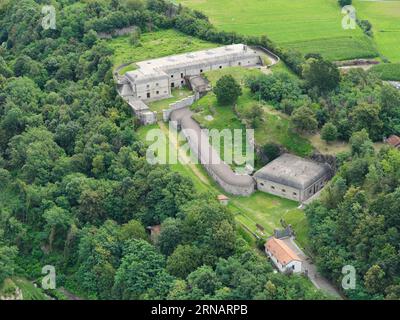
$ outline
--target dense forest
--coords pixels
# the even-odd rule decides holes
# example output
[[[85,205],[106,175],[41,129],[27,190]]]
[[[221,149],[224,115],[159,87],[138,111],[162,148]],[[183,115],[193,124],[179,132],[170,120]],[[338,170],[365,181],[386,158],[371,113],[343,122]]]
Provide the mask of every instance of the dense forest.
[[[213,30],[206,17],[196,12],[173,7],[161,0],[87,1],[62,0],[58,1],[8,0],[0,8],[0,182],[0,286],[6,278],[18,276],[33,280],[40,279],[43,265],[55,265],[57,272],[57,284],[82,297],[97,299],[316,299],[325,297],[302,277],[274,273],[271,265],[240,236],[231,212],[219,204],[211,194],[197,194],[191,181],[173,172],[166,166],[149,165],[145,158],[145,147],[136,134],[137,126],[129,109],[117,95],[112,76],[112,51],[95,33],[135,24],[144,31],[160,28],[188,28],[191,24],[204,27],[207,32],[201,35],[227,42],[228,36]],[[57,29],[44,30],[41,25],[41,6],[52,3],[57,9]],[[159,238],[152,242],[144,227],[162,224]],[[184,30],[188,33],[198,34],[199,30]]]
[[[346,292],[350,297],[358,299],[400,299],[400,284],[399,280],[400,264],[399,250],[400,236],[399,232],[400,224],[400,207],[399,203],[400,187],[400,151],[393,148],[383,147],[379,152],[375,152],[366,130],[362,130],[353,134],[351,139],[352,153],[342,159],[343,163],[340,170],[322,199],[308,207],[306,211],[310,224],[311,232],[310,236],[313,249],[317,254],[317,262],[322,272],[340,285],[341,279],[341,266],[350,265],[355,268],[357,275],[357,289]]]
[[[365,129],[374,142],[382,142],[384,138],[400,132],[400,92],[389,84],[382,82],[374,72],[368,72],[361,69],[350,69],[345,75],[340,75],[337,66],[317,55],[306,56],[302,66],[303,70],[300,78],[283,72],[277,72],[271,75],[262,75],[248,79],[247,84],[253,93],[274,106],[279,110],[291,116],[292,127],[302,133],[311,133],[320,130],[324,139],[329,142],[336,140],[348,141],[353,133]],[[324,132],[331,133],[324,136]]]

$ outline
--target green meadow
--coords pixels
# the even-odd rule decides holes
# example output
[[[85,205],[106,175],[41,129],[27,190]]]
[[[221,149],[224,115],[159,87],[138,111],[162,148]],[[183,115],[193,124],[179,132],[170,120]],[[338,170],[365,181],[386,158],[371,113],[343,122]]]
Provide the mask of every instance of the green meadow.
[[[132,63],[155,58],[182,53],[216,47],[218,45],[192,37],[171,29],[152,32],[142,34],[141,39],[141,45],[135,46],[130,43],[129,35],[117,37],[109,40],[105,40],[114,51],[114,56],[113,63],[115,67],[127,63]],[[131,65],[121,70],[121,73],[134,69],[135,65]]]
[[[400,81],[400,63],[382,63],[380,64],[372,67],[370,70],[377,73],[380,77],[381,79],[386,80],[396,81]]]
[[[372,23],[374,36],[373,38],[381,55],[392,62],[400,62],[400,1],[371,1],[353,0],[353,5],[356,7],[358,19],[367,19]]]
[[[336,0],[175,0],[184,5],[203,12],[208,15],[213,23],[220,29],[248,35],[266,35],[275,42],[285,48],[294,48],[304,53],[317,52],[329,59],[336,60],[342,60],[363,57],[376,57],[377,53],[373,41],[363,34],[362,30],[358,27],[353,30],[346,30],[342,28],[342,22],[343,16]]]

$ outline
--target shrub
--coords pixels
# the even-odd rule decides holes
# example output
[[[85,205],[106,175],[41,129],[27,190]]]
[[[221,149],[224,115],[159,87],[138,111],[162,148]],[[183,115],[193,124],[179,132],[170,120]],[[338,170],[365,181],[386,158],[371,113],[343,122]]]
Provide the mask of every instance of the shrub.
[[[240,86],[234,78],[230,75],[225,75],[218,80],[215,89],[214,87],[214,92],[217,98],[219,104],[223,105],[234,104],[242,93],[241,87]]]

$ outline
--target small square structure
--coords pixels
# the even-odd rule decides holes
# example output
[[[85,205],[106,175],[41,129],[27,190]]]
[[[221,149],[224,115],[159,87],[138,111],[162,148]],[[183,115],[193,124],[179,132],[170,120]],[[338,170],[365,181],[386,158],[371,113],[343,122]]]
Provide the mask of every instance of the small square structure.
[[[222,195],[218,195],[217,198],[220,203],[225,206],[227,206],[229,202],[229,197],[226,196],[221,194]]]
[[[329,167],[310,160],[289,154],[284,154],[274,160],[255,173],[254,177],[257,183],[258,190],[296,201],[302,202],[308,199],[321,190],[329,179]]]

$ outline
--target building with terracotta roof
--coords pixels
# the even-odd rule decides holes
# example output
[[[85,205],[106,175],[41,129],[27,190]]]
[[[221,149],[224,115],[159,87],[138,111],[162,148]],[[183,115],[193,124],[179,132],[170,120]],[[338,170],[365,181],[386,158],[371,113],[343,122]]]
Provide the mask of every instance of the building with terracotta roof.
[[[229,197],[226,196],[222,194],[221,194],[217,196],[217,199],[221,204],[226,206],[227,204],[228,206],[229,201]]]
[[[400,137],[399,137],[396,135],[391,135],[387,140],[386,138],[386,142],[390,145],[396,148],[399,148],[400,150]]]
[[[274,237],[268,239],[265,245],[265,251],[267,255],[268,255],[280,272],[287,273],[298,273],[302,272],[302,261],[296,253],[292,249],[287,246],[285,242],[281,240]]]

